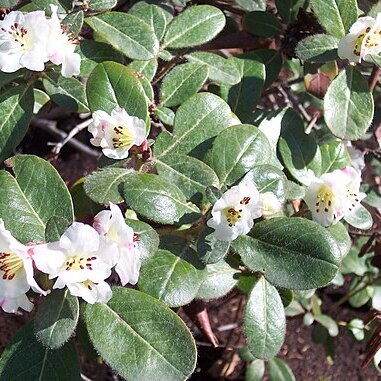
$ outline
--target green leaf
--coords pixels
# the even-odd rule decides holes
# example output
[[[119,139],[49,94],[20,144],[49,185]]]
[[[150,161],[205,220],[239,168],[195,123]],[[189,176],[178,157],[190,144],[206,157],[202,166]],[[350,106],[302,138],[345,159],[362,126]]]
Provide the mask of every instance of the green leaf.
[[[209,72],[208,76],[210,80],[219,83],[229,85],[234,85],[240,82],[241,78],[240,74],[236,66],[233,61],[224,58],[216,54],[207,52],[195,52],[186,56],[187,60],[191,62],[200,64],[207,65]]]
[[[71,34],[71,36],[77,37],[79,34],[82,28],[84,19],[84,13],[83,11],[79,11],[77,12],[73,12],[68,14],[62,21],[62,26],[66,27],[66,32],[67,34]]]
[[[256,57],[260,59],[264,63],[266,72],[265,77],[265,81],[264,88],[268,87],[274,82],[278,79],[279,74],[283,64],[282,54],[278,50],[270,49],[260,49],[253,52],[249,52],[245,53],[240,57],[250,59],[250,57]]]
[[[282,301],[276,288],[266,281],[265,277],[261,277],[255,285],[250,294],[247,303],[244,316],[244,326],[245,334],[249,350],[256,358],[268,360],[277,355],[284,341],[286,325],[286,321],[284,309]]]
[[[202,269],[195,251],[189,247],[190,243],[184,240],[178,247],[173,247],[171,251],[165,250],[159,250],[153,257],[146,261],[140,272],[139,284],[139,289],[161,301],[170,307],[177,307],[188,304],[196,297],[198,290],[206,274]]]
[[[374,110],[374,105],[373,98],[366,80],[356,69],[351,66],[339,74],[332,82],[324,98],[324,117],[328,127],[333,134],[341,139],[350,140],[356,140],[362,138],[364,134],[372,122]]]
[[[154,156],[159,159],[169,153],[172,155],[177,153],[186,154],[191,154],[191,156],[202,157],[209,146],[205,148],[204,146],[208,139],[214,138],[221,131],[230,125],[231,117],[231,111],[229,107],[221,98],[209,93],[200,93],[194,95],[181,105],[176,113],[173,138],[172,136],[164,133],[160,134],[155,144]]]
[[[214,238],[214,229],[207,227],[200,234],[197,243],[197,251],[199,256],[203,263],[208,264],[213,264],[219,262],[228,252],[230,245],[230,241],[220,241]]]
[[[123,201],[122,190],[122,185],[129,175],[133,174],[132,170],[121,168],[105,168],[92,173],[85,178],[84,189],[87,195],[94,201],[100,204],[107,204],[110,202],[115,203],[119,203]]]
[[[33,89],[34,95],[34,101],[33,114],[38,114],[38,113],[43,107],[45,105],[50,101],[50,97],[43,91],[35,88]]]
[[[120,64],[113,62],[103,62],[96,67],[92,72],[87,83],[87,92],[89,105],[91,111],[102,110],[110,113],[117,106],[125,108],[129,115],[135,116],[147,121],[149,117],[148,112],[148,105],[144,90],[141,84],[134,74],[132,70]]]
[[[260,98],[263,89],[265,78],[265,67],[258,56],[256,59],[252,54],[251,58],[245,58],[235,57],[231,59],[236,65],[240,73],[242,78],[241,82],[233,86],[221,85],[221,94],[224,99],[226,99],[232,110],[243,123],[250,123],[252,119],[252,115]]]
[[[329,232],[319,225],[303,218],[275,218],[255,224],[252,233],[253,237],[241,236],[232,242],[232,248],[241,255],[243,262],[253,271],[261,271],[269,282],[276,286],[293,289],[306,290],[321,287],[329,283],[335,277],[341,258],[341,251]]]
[[[145,77],[148,81],[152,81],[156,73],[158,64],[156,59],[150,59],[152,60],[141,61],[137,61],[139,60],[134,61],[129,64],[129,67],[135,71],[137,71]]]
[[[210,264],[206,265],[206,278],[202,282],[198,290],[196,298],[208,300],[222,297],[229,293],[234,287],[238,280],[237,274],[239,271],[231,267],[228,263],[221,259],[218,263]]]
[[[261,381],[264,375],[265,371],[265,364],[264,360],[256,359],[250,363],[247,367],[245,373],[245,381]]]
[[[260,193],[270,192],[274,193],[281,202],[285,201],[287,194],[287,179],[282,171],[270,165],[258,165],[248,172],[245,177],[245,181],[248,181],[254,183]]]
[[[66,288],[63,290],[56,290],[45,298],[39,306],[34,323],[34,329],[36,337],[44,346],[50,349],[55,349],[59,348],[71,338],[78,322],[79,314],[79,305],[78,298],[70,294],[69,290]]]
[[[175,114],[171,109],[161,106],[160,106],[155,109],[155,115],[159,118],[162,123],[169,126],[173,126],[174,122]]]
[[[160,90],[160,96],[161,104],[168,107],[176,106],[181,104],[191,96],[199,91],[205,82],[208,76],[208,68],[206,65],[200,64],[187,63],[182,65],[177,66],[164,77]]]
[[[130,176],[124,184],[124,196],[125,200],[130,207],[138,213],[145,217],[157,222],[165,224],[172,224],[179,221],[184,214],[195,213],[199,213],[198,208],[192,204],[186,202],[186,198],[179,188],[163,177],[151,174],[135,174]]]
[[[357,21],[358,15],[357,0],[311,0],[311,3],[313,10],[317,17],[320,23],[328,33],[338,38],[342,37],[348,32],[350,27]]]
[[[351,161],[349,154],[345,145],[341,142],[335,141],[320,146],[321,155],[322,159],[322,166],[321,173],[326,173],[331,172],[337,169],[341,169],[348,165],[350,165]]]
[[[355,318],[350,321],[348,325],[348,328],[358,342],[364,340],[365,336],[365,330],[364,323],[361,319]]]
[[[34,99],[32,87],[21,85],[16,87],[12,88],[5,92],[0,97],[0,162],[6,159],[21,141],[27,132],[28,126],[33,114]]]
[[[287,24],[294,20],[296,18],[298,11],[299,10],[294,8],[296,7],[299,0],[275,0],[275,2],[278,12],[282,19],[285,24]]]
[[[137,246],[140,258],[143,263],[150,258],[154,256],[158,249],[159,243],[159,237],[155,230],[148,224],[144,222],[138,220],[126,219],[126,222],[133,230],[138,235]]]
[[[43,86],[53,102],[64,108],[74,112],[89,112],[86,96],[85,87],[80,81],[74,78],[66,78],[55,72],[48,73],[45,73],[43,79]]]
[[[143,21],[147,24],[153,29],[159,42],[163,38],[166,30],[166,25],[167,23],[165,14],[163,10],[158,6],[141,1],[136,4],[130,9],[129,13],[137,17]]]
[[[341,259],[345,258],[345,257],[348,253],[351,247],[352,242],[347,230],[347,228],[340,222],[339,222],[334,225],[332,225],[326,229],[332,236],[333,238],[336,242],[340,250],[341,254]]]
[[[345,217],[344,218],[347,223],[354,227],[358,229],[365,230],[367,230],[371,228],[373,224],[373,220],[372,216],[366,208],[360,204],[360,205],[353,210],[350,214]]]
[[[111,45],[117,50],[121,52],[129,58],[139,60],[148,60],[153,58],[158,54],[159,48],[159,43],[153,30],[146,23],[141,21],[139,18],[129,14],[118,12],[108,12],[89,17],[85,21],[103,40]]]
[[[266,0],[235,0],[235,2],[245,10],[248,11],[252,11],[259,10],[264,11],[266,8]]]
[[[207,5],[198,5],[189,8],[173,19],[167,30],[164,40],[164,47],[173,48],[180,48],[197,46],[209,41],[215,37],[225,26],[225,16],[218,8]]]
[[[46,225],[45,234],[45,240],[47,243],[52,242],[59,241],[62,235],[70,225],[70,222],[66,219],[62,217],[52,216],[48,221]]]
[[[189,156],[178,154],[173,154],[160,159],[156,159],[156,166],[158,173],[180,189],[188,200],[192,199],[194,203],[199,203],[205,196],[206,187],[211,186],[219,187],[219,181],[217,175],[210,167],[199,160]]]
[[[321,152],[315,140],[312,135],[307,135],[304,131],[303,121],[301,119],[295,112],[291,112],[289,117],[282,124],[282,130],[278,145],[281,156],[285,166],[294,178],[303,184],[309,184],[309,175],[308,170],[311,169],[317,177],[321,172]]]
[[[73,342],[68,343],[58,350],[50,350],[42,346],[36,339],[34,335],[33,324],[32,320],[20,330],[13,338],[11,342],[4,351],[0,360],[0,381],[20,380],[29,381],[43,380],[68,381],[81,381],[79,361]]]
[[[369,266],[367,265],[368,259],[367,255],[359,257],[359,253],[362,246],[367,242],[368,238],[366,237],[360,237],[356,242],[350,249],[347,255],[343,260],[341,264],[340,271],[343,275],[349,274],[353,274],[357,275],[361,277],[369,270]]]
[[[271,381],[296,381],[292,371],[286,363],[282,359],[278,358],[271,359],[268,364],[269,368],[270,377]]]
[[[296,48],[296,53],[299,59],[303,61],[312,62],[323,62],[323,63],[334,60],[338,59],[337,52],[338,42],[338,38],[330,35],[324,34],[315,34],[306,38],[299,42]]]
[[[232,185],[256,165],[268,163],[271,155],[271,147],[265,135],[257,128],[251,125],[240,125],[236,126],[232,126],[222,131],[216,138],[213,144],[213,148],[208,155],[206,160],[210,167],[214,169],[218,176],[221,184]]]
[[[93,10],[107,10],[112,8],[116,6],[117,2],[117,0],[90,0],[89,3],[89,8]]]
[[[339,331],[338,325],[337,325],[336,321],[331,318],[330,316],[322,314],[316,314],[318,315],[314,315],[314,319],[320,324],[327,329],[330,336],[335,337],[338,335]]]
[[[96,349],[110,366],[125,379],[144,381],[158,380],[175,381],[186,380],[192,373],[196,364],[196,349],[193,337],[184,323],[176,314],[156,299],[139,291],[118,287],[113,287],[113,298],[106,304],[97,303],[92,305],[86,303],[85,312],[85,319],[90,338]],[[118,340],[110,340],[110,337],[118,337]]]
[[[254,35],[257,36],[271,37],[279,35],[283,31],[282,26],[279,20],[272,13],[260,11],[255,11],[245,14],[244,19],[244,26],[245,30]]]
[[[19,155],[11,158],[7,162],[12,168],[16,176],[14,177],[9,173],[4,171],[0,171],[0,213],[1,217],[4,221],[6,228],[11,231],[16,238],[23,243],[32,242],[40,242],[45,240],[45,234],[46,224],[52,216],[62,217],[71,222],[73,221],[73,206],[70,194],[65,184],[53,166],[43,159],[30,155]]]
[[[349,292],[354,294],[349,299],[349,305],[355,308],[359,308],[363,306],[368,303],[373,293],[373,289],[371,286],[367,286],[367,282],[366,279],[356,278],[355,276],[350,283]]]
[[[97,65],[99,63],[106,61],[113,61],[121,63],[123,62],[123,55],[116,50],[110,45],[106,43],[89,40],[81,40],[79,46],[75,51],[80,54],[81,58],[81,68],[80,77],[89,77],[92,71]]]

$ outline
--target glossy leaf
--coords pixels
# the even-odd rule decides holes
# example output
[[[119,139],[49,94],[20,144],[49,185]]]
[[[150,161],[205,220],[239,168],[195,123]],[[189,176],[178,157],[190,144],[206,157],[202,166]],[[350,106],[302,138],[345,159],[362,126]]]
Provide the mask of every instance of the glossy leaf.
[[[117,2],[117,0],[90,0],[89,3],[89,5],[90,9],[95,10],[108,10],[116,6]]]
[[[130,9],[129,13],[137,17],[143,21],[147,24],[153,29],[159,42],[163,37],[165,33],[167,21],[164,11],[159,7],[153,4],[149,4],[143,1],[137,3]]]
[[[265,371],[265,363],[264,361],[259,359],[255,359],[247,366],[245,374],[245,381],[261,381],[264,375]]]
[[[174,123],[175,113],[169,108],[161,106],[160,106],[155,109],[155,115],[159,118],[162,123],[167,125],[169,126],[173,126]]]
[[[28,381],[45,380],[68,381],[78,381],[81,379],[80,372],[79,359],[73,342],[68,343],[58,350],[50,350],[42,346],[36,339],[34,335],[33,324],[33,320],[20,330],[14,337],[2,354],[0,361],[0,381],[21,380]]]
[[[56,73],[50,72],[43,77],[43,85],[48,95],[49,95],[53,102],[64,108],[74,112],[89,112],[89,109],[86,97],[85,86],[78,80],[74,78],[66,78]]]
[[[248,11],[262,10],[263,12],[266,8],[266,0],[235,0],[235,2],[245,10]]]
[[[122,168],[107,168],[94,172],[85,178],[84,187],[86,194],[94,201],[100,204],[107,204],[110,202],[115,203],[119,203],[123,201],[122,190],[122,185],[129,175],[133,174],[133,171]]]
[[[213,264],[219,262],[228,252],[230,246],[230,242],[226,241],[220,241],[215,239],[214,234],[214,229],[206,227],[200,234],[197,243],[197,252],[199,256],[203,263],[208,264]]]
[[[164,379],[168,381],[178,381],[187,379],[194,370],[196,363],[196,347],[192,336],[182,320],[172,311],[156,299],[139,291],[118,287],[113,287],[113,298],[106,304],[87,304],[85,308],[85,321],[91,339],[96,349],[109,365],[120,375],[126,379],[144,381]],[[120,340],[110,340],[110,337],[118,337]]]
[[[207,157],[207,162],[212,169],[217,173],[221,184],[232,185],[256,165],[267,163],[271,155],[271,147],[265,135],[257,128],[251,125],[239,125],[230,127],[221,132],[214,141],[212,150]]]
[[[282,301],[276,288],[266,281],[265,277],[261,277],[255,285],[250,294],[247,303],[244,316],[244,326],[245,334],[249,350],[256,358],[268,360],[277,355],[284,341],[286,325],[286,321],[284,309]]]
[[[159,237],[155,230],[148,224],[144,222],[137,220],[130,219],[126,219],[126,222],[133,230],[138,236],[137,241],[137,247],[139,254],[140,259],[143,263],[150,258],[154,256],[158,249],[159,243]]]
[[[198,208],[191,203],[187,203],[184,195],[179,188],[163,177],[151,174],[137,174],[129,176],[124,185],[124,196],[125,200],[130,207],[138,213],[156,222],[167,224],[172,224],[179,221],[185,214],[195,213],[199,213]]]
[[[137,60],[130,63],[129,66],[133,70],[138,72],[145,77],[148,81],[152,81],[156,73],[158,64],[156,59],[150,59],[152,60],[143,61],[139,61]]]
[[[73,12],[68,14],[62,21],[62,26],[64,26],[68,34],[71,33],[71,36],[75,36],[74,37],[78,36],[82,28],[84,19],[84,12],[82,11],[76,11],[78,12]]]
[[[210,167],[199,160],[185,155],[175,154],[156,160],[156,167],[159,174],[164,177],[179,188],[184,194],[187,199],[191,199],[195,202],[199,202],[204,198],[206,186],[219,186],[219,181],[217,175]]]
[[[332,141],[331,143],[325,144],[320,146],[321,155],[322,159],[322,168],[321,173],[326,173],[331,172],[337,169],[341,169],[348,165],[351,163],[351,159],[347,150],[344,144],[336,141]]]
[[[73,207],[70,195],[65,184],[55,169],[46,161],[33,155],[19,155],[7,160],[15,174],[15,178],[9,173],[4,171],[0,171],[0,213],[1,217],[4,221],[6,228],[11,231],[14,236],[23,243],[32,242],[41,242],[45,240],[45,232],[46,224],[52,216],[62,217],[71,222],[73,221]],[[40,192],[43,188],[44,192]]]
[[[62,217],[52,216],[48,221],[46,225],[45,234],[45,242],[47,243],[52,242],[59,241],[62,235],[71,224],[68,220]]]
[[[349,30],[353,23],[357,20],[358,10],[356,0],[311,0],[312,8],[320,23],[329,34],[339,38],[343,37]]]
[[[176,153],[187,154],[191,154],[191,156],[200,157],[204,156],[206,150],[210,146],[204,147],[208,140],[215,137],[221,131],[230,125],[231,117],[231,111],[229,107],[221,98],[209,93],[201,93],[193,96],[181,105],[176,113],[173,137],[170,135],[162,133],[158,138],[155,145],[154,156],[159,158],[170,153],[171,155]]]
[[[283,360],[279,358],[276,358],[269,361],[269,369],[270,377],[271,381],[296,381],[295,377],[292,372],[292,371],[287,364]]]
[[[21,85],[8,90],[0,95],[0,162],[6,159],[11,153],[14,148],[20,143],[27,131],[29,123],[33,115],[34,97],[32,87]]]
[[[278,50],[270,49],[259,49],[252,52],[245,53],[240,57],[250,59],[250,57],[258,58],[262,61],[265,66],[265,81],[264,88],[268,87],[274,82],[278,79],[279,74],[283,64],[282,54]]]
[[[278,145],[281,156],[285,166],[294,178],[303,184],[308,184],[309,180],[309,175],[308,170],[311,169],[317,177],[321,172],[321,152],[315,140],[312,135],[308,135],[304,132],[304,128],[302,120],[296,113],[292,113],[291,117],[287,119],[282,127],[281,136]]]
[[[78,298],[70,294],[69,290],[66,288],[63,290],[56,290],[45,298],[39,306],[34,323],[34,329],[36,337],[41,344],[51,349],[57,349],[67,342],[74,333],[79,317],[79,305]]]
[[[145,263],[140,272],[139,285],[140,290],[150,295],[163,302],[170,307],[177,307],[188,304],[196,297],[198,290],[206,274],[200,265],[196,252],[189,247],[189,243],[185,241],[177,250],[173,249],[171,251],[165,250],[160,250],[150,259]]]
[[[206,277],[202,282],[198,290],[196,298],[201,299],[207,300],[219,298],[224,296],[230,292],[234,287],[238,280],[238,276],[239,271],[230,266],[228,263],[221,259],[218,263],[210,264],[206,265]]]
[[[324,117],[328,127],[333,134],[341,139],[352,140],[356,140],[362,137],[370,125],[372,121],[374,109],[374,101],[367,82],[365,78],[354,68],[351,66],[341,72],[333,81],[329,87],[324,99]]]
[[[180,105],[191,96],[199,91],[206,80],[208,76],[208,66],[201,64],[186,63],[188,64],[178,65],[165,76],[162,82],[160,90],[160,100],[162,105],[169,107]]]
[[[236,84],[240,81],[241,77],[239,72],[235,64],[230,60],[224,58],[216,54],[207,52],[195,52],[186,56],[187,60],[191,62],[200,64],[207,65],[209,72],[208,76],[211,81],[228,85],[232,85]]]
[[[107,13],[103,13],[90,17],[85,20],[88,25],[105,41],[131,59],[144,60],[148,60],[153,58],[157,55],[159,48],[159,44],[156,36],[152,28],[137,17],[129,14],[118,12],[111,12]]]
[[[112,61],[120,63],[124,62],[123,61],[123,55],[112,47],[112,46],[106,43],[90,40],[82,40],[76,50],[76,52],[80,54],[81,58],[80,77],[89,77],[92,71],[97,65],[99,63],[106,61]]]
[[[252,233],[253,237],[241,236],[232,242],[232,248],[241,255],[243,262],[253,271],[261,271],[269,282],[276,286],[293,289],[306,290],[321,287],[329,283],[336,275],[341,257],[340,249],[330,233],[319,225],[303,218],[276,218],[255,224]]]
[[[351,247],[352,242],[347,230],[346,225],[345,227],[343,223],[339,222],[334,225],[332,225],[326,229],[332,236],[333,238],[336,242],[340,250],[341,254],[341,259],[343,259],[348,253]]]
[[[279,20],[272,14],[268,12],[256,11],[252,11],[254,12],[247,13],[244,18],[244,28],[250,33],[257,36],[271,37],[279,35],[282,31],[282,26]]]
[[[364,206],[360,205],[354,209],[349,215],[344,218],[346,222],[350,224],[352,226],[358,229],[365,230],[367,230],[371,228],[373,224],[373,220],[372,216],[368,210],[367,210]]]
[[[310,62],[326,62],[334,60],[338,58],[337,56],[338,38],[330,35],[324,34],[314,34],[316,35],[309,36],[298,43],[296,50],[296,53],[299,59]]]
[[[225,26],[225,16],[218,8],[207,5],[197,5],[189,8],[173,19],[167,30],[164,40],[164,46],[170,48],[180,48],[198,46],[214,38]]]
[[[92,72],[87,83],[87,89],[88,100],[91,111],[102,110],[110,113],[117,106],[125,108],[129,115],[135,116],[147,121],[148,117],[148,105],[144,90],[142,86],[132,70],[120,64],[113,62],[103,62],[96,67]]]
[[[265,68],[264,63],[260,62],[260,58],[255,59],[252,55],[251,58],[243,58],[235,57],[231,59],[236,65],[242,77],[241,82],[233,86],[221,86],[221,94],[224,99],[226,99],[232,110],[243,123],[251,123],[252,115],[260,98],[263,89],[265,78]]]

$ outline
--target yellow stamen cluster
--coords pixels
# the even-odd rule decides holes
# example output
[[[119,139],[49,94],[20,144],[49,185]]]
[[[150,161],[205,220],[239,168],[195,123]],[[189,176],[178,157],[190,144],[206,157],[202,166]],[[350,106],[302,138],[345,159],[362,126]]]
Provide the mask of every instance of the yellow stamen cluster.
[[[89,270],[93,270],[92,265],[92,261],[94,261],[98,258],[94,257],[85,257],[73,256],[68,259],[65,264],[66,266],[66,271],[75,270],[82,270],[86,269]]]
[[[0,253],[0,270],[4,272],[2,276],[3,281],[4,280],[11,280],[16,276],[17,272],[23,268],[23,262],[20,256],[15,253]]]
[[[334,195],[332,191],[328,186],[324,185],[320,188],[320,189],[317,195],[316,209],[316,213],[319,213],[321,207],[324,207],[324,212],[328,212],[330,207],[332,206]]]
[[[238,220],[242,218],[242,215],[243,209],[236,210],[234,207],[228,207],[223,210],[223,212],[227,220],[229,227],[233,227],[238,221]],[[250,201],[250,197],[244,197],[240,202],[241,205],[247,205]]]
[[[113,147],[115,148],[119,148],[129,146],[131,146],[133,142],[133,136],[128,128],[120,126],[118,126],[113,129],[116,135],[117,136],[112,139],[113,143]]]

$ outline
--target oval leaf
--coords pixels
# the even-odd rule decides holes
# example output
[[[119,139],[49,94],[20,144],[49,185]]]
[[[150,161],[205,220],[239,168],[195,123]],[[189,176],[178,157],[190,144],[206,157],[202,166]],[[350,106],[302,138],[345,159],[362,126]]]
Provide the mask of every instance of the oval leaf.
[[[283,360],[279,358],[276,358],[269,361],[269,370],[271,381],[296,381],[292,371],[289,367]]]
[[[268,360],[277,355],[283,343],[285,335],[286,323],[284,308],[279,294],[275,287],[268,283],[264,277],[261,277],[255,285],[249,296],[245,311],[244,320],[244,328],[249,350],[256,358]]]
[[[296,48],[296,53],[299,58],[304,61],[313,62],[321,62],[325,63],[337,59],[338,38],[325,34],[317,34],[308,37],[299,42]]]
[[[340,249],[330,233],[314,222],[301,218],[275,218],[255,224],[252,233],[253,237],[243,236],[232,242],[233,250],[240,254],[244,263],[253,271],[261,271],[269,282],[277,286],[285,288],[305,290],[321,287],[327,284],[333,279],[337,272],[341,257]]]
[[[247,13],[244,18],[244,24],[245,30],[254,35],[258,36],[271,37],[279,35],[283,31],[282,26],[280,22],[277,17],[272,14],[267,12],[257,11],[252,11],[254,12]]]
[[[172,311],[156,299],[139,291],[118,287],[113,287],[113,298],[106,304],[87,304],[85,308],[85,320],[90,338],[98,352],[113,369],[125,379],[144,381],[160,380],[175,381],[181,381],[187,379],[194,370],[196,363],[196,348],[192,335],[181,319]],[[110,340],[110,337],[118,337],[118,340]]]

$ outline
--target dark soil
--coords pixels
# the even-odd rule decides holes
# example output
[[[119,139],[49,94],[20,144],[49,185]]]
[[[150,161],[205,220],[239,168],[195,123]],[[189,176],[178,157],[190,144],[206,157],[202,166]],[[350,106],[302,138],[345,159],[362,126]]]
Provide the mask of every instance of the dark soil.
[[[360,365],[364,357],[365,342],[356,342],[343,327],[338,337],[334,338],[335,348],[335,360],[333,366],[327,362],[324,347],[313,342],[311,337],[312,327],[307,327],[303,325],[301,318],[293,318],[288,320],[287,334],[280,355],[292,369],[298,381],[375,381],[381,378],[372,366],[361,370]],[[190,379],[207,381],[222,380],[244,380],[245,363],[238,357],[237,350],[245,345],[242,326],[243,309],[245,300],[244,296],[237,293],[232,293],[224,298],[206,304],[213,329],[220,343],[219,348],[213,348],[201,332],[186,316],[181,309],[179,313],[191,329],[198,345],[198,362],[196,370]],[[58,170],[68,185],[72,184],[78,179],[96,169],[96,160],[69,147],[64,147],[60,156],[51,162]],[[56,140],[43,132],[32,128],[21,146],[21,153],[32,153],[50,159],[51,155],[46,142]],[[0,311],[0,353],[18,329],[29,319],[31,315],[21,313],[16,315],[8,314]],[[321,296],[323,300],[323,312],[331,316],[336,320],[348,321],[356,317],[364,318],[367,312],[354,310],[347,306],[337,309],[333,308],[331,293],[336,290],[332,288],[327,288],[321,291]],[[91,379],[104,380],[118,380],[116,376],[111,374],[110,370],[87,359],[82,355],[82,372]],[[84,131],[83,141],[89,140]],[[268,380],[267,373],[264,380]]]

